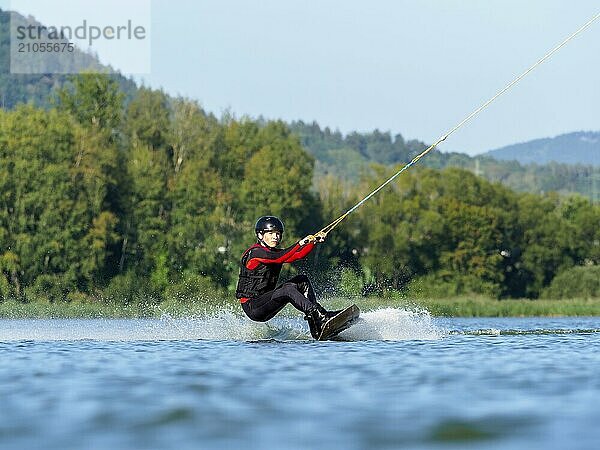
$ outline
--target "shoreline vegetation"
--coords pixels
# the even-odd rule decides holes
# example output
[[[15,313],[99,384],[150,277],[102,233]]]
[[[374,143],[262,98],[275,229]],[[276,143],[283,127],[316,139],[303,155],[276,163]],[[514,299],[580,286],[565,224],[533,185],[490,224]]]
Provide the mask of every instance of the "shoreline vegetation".
[[[569,317],[600,316],[600,298],[546,299],[505,299],[501,300],[477,296],[463,296],[454,298],[436,299],[393,299],[377,297],[346,298],[338,297],[323,301],[323,304],[332,309],[355,303],[365,312],[385,308],[402,308],[415,311],[427,311],[434,317]],[[236,315],[243,315],[242,310],[234,299],[221,299],[213,302],[182,302],[178,301],[157,303],[152,301],[125,306],[107,302],[48,302],[44,301],[26,302],[11,300],[0,302],[0,319],[157,319],[162,317],[179,318],[213,316],[221,312],[230,312]],[[289,316],[301,314],[288,306],[283,314]]]
[[[0,108],[0,303],[0,315],[16,317],[156,317],[162,314],[194,314],[207,308],[214,311],[219,298],[232,303],[238,277],[240,256],[255,241],[254,224],[265,213],[281,217],[287,226],[283,246],[290,245],[351,208],[422,150],[396,137],[394,158],[372,166],[355,181],[329,174],[314,175],[319,164],[285,122],[226,115],[218,118],[190,99],[169,97],[163,92],[141,87],[127,103],[119,83],[106,75],[89,74],[76,76],[55,93],[55,106],[45,109],[23,104],[10,111]],[[599,314],[593,305],[572,306],[567,302],[518,301],[490,299],[545,299],[600,298],[600,204],[584,197],[516,192],[459,168],[435,169],[417,166],[361,207],[312,254],[285,271],[306,274],[327,298],[355,298],[362,310],[408,304],[414,299],[453,299],[413,301],[435,315],[520,315]],[[384,140],[348,138],[369,154],[380,154]]]

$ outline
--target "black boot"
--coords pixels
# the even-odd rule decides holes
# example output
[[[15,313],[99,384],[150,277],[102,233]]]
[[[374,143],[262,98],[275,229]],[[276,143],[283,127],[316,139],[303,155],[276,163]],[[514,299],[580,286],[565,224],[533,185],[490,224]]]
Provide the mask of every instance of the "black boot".
[[[335,310],[333,311],[326,311],[327,320],[328,319],[330,319],[334,317],[344,310]]]
[[[329,316],[330,312],[326,311],[321,305],[315,304],[311,309],[306,312],[304,319],[308,321],[309,327],[311,334],[314,339],[318,339],[321,334],[323,327],[332,316]]]

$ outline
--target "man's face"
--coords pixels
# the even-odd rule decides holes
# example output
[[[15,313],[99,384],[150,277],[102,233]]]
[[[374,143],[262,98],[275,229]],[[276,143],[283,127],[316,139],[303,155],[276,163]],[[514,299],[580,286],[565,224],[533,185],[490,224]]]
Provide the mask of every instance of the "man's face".
[[[281,232],[277,231],[266,231],[262,233],[262,241],[268,246],[273,248],[276,247],[280,243],[281,239]],[[260,233],[259,236],[260,238]]]

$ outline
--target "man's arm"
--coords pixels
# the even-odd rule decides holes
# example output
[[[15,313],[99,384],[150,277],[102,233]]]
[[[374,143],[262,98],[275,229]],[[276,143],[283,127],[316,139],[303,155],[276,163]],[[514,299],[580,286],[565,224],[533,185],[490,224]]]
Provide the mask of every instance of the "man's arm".
[[[295,244],[285,249],[268,250],[268,249],[261,247],[257,247],[252,250],[246,263],[246,267],[251,270],[255,269],[260,263],[267,264],[280,264],[287,262],[287,258],[291,257],[300,247],[299,243],[295,243]]]
[[[303,258],[309,254],[313,249],[316,243],[321,243],[325,241],[326,237],[326,233],[320,231],[314,235],[310,235],[299,241],[300,247],[285,260],[286,263],[290,263],[298,260]]]
[[[312,242],[300,247],[293,253],[283,262],[288,263],[290,263],[298,260],[303,258],[309,254],[313,249],[315,245],[315,244]]]

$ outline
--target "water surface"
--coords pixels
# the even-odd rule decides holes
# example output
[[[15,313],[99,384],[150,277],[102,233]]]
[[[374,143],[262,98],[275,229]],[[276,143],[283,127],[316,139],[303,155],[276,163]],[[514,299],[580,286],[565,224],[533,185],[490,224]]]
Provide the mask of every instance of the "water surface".
[[[505,449],[509,448],[596,449],[600,440],[600,319],[596,318],[514,319],[433,319],[425,312],[386,309],[363,314],[362,322],[343,333],[344,342],[315,342],[310,339],[305,322],[299,319],[277,319],[268,325],[253,323],[236,314],[225,312],[211,317],[151,320],[0,320],[0,448],[90,449],[229,448],[279,449],[334,448],[347,449],[444,448]]]

